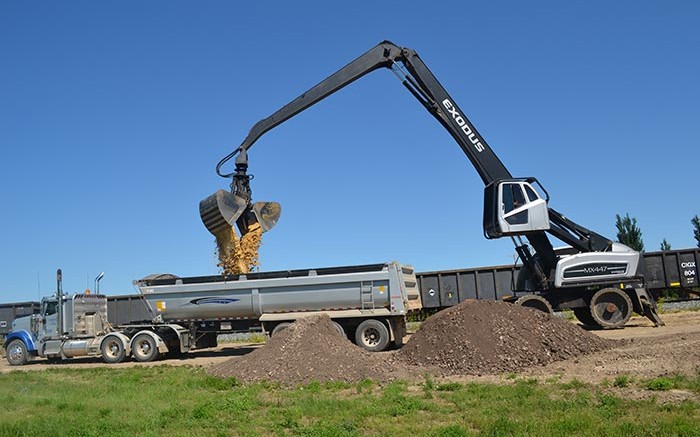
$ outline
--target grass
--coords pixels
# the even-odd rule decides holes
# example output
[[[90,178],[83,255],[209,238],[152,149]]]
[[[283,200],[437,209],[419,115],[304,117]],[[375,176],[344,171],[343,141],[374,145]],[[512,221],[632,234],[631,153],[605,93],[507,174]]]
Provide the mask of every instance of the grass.
[[[613,382],[613,386],[622,388],[627,387],[632,383],[632,378],[628,375],[622,374],[624,375],[618,375]]]
[[[268,340],[267,335],[261,332],[251,332],[235,335],[226,334],[220,335],[217,339],[218,343],[221,344],[249,343],[255,343],[259,344],[264,343]]]
[[[682,390],[691,391],[696,393],[700,393],[700,374],[693,377],[680,374],[672,374],[663,376],[646,380],[640,382],[640,385],[645,388],[653,391]]]
[[[568,309],[564,309],[560,311],[560,317],[561,317],[566,320],[572,321],[576,320],[573,310]]]
[[[653,400],[631,401],[612,396],[593,386],[577,383],[541,383],[534,379],[515,380],[508,384],[434,382],[428,378],[416,385],[401,381],[383,385],[367,380],[357,383],[314,383],[289,389],[270,382],[243,386],[234,379],[221,379],[208,376],[201,369],[164,366],[155,367],[68,369],[8,373],[0,375],[0,396],[4,401],[0,416],[0,436],[245,436],[268,435],[313,436],[412,436],[599,435],[700,435],[700,405],[693,402],[661,404]],[[699,388],[697,378],[669,378],[678,386]]]

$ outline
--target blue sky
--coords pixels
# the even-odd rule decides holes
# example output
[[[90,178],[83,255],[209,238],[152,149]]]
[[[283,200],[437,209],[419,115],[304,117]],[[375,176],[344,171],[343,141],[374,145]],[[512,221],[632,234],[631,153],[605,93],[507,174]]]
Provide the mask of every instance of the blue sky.
[[[66,291],[82,291],[101,270],[106,272],[101,290],[111,294],[132,293],[131,280],[156,272],[170,272],[183,276],[215,274],[214,241],[199,219],[198,201],[229,183],[213,172],[217,161],[239,145],[252,125],[385,38],[417,51],[515,176],[536,176],[550,192],[552,206],[583,225],[614,238],[614,215],[627,213],[637,218],[648,250],[656,250],[664,237],[676,248],[694,246],[690,217],[700,213],[698,190],[700,129],[700,6],[695,2],[345,2],[1,2],[0,9],[0,301],[30,300],[54,291],[54,269],[63,268]],[[348,265],[398,260],[423,271],[511,263],[513,249],[509,240],[485,241],[481,227],[483,186],[471,164],[441,126],[412,98],[389,71],[380,69],[265,135],[249,152],[255,200],[277,200],[284,206],[279,225],[265,235],[261,256],[262,270]]]

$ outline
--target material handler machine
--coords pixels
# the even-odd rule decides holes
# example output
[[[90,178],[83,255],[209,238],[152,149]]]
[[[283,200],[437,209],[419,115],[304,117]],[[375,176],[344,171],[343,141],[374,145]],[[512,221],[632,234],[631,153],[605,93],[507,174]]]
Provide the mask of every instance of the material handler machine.
[[[273,202],[252,203],[248,165],[248,151],[263,134],[370,72],[383,68],[391,69],[407,89],[451,135],[472,163],[485,185],[483,227],[486,238],[511,237],[523,266],[513,286],[513,294],[508,301],[550,312],[554,309],[572,309],[581,323],[606,328],[618,328],[625,325],[633,311],[648,318],[658,325],[663,324],[656,311],[655,303],[646,290],[640,253],[580,225],[549,206],[549,194],[535,177],[513,177],[482,136],[414,50],[383,41],[272,114],[254,125],[240,146],[217,164],[216,171],[221,177],[232,178],[231,192],[220,190],[200,203],[200,213],[205,226],[214,234],[223,227],[237,225],[242,235],[257,221],[266,232],[279,220],[280,205]],[[563,251],[554,249],[548,234],[569,246]],[[235,156],[235,171],[230,173],[221,172],[223,165]]]

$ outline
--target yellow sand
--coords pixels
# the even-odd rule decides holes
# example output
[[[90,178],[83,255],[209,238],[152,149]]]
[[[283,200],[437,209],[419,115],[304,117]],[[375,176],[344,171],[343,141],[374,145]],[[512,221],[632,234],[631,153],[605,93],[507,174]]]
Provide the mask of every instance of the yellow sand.
[[[217,264],[221,269],[223,275],[231,274],[231,275],[248,273],[259,264],[258,257],[258,251],[261,243],[262,229],[259,224],[256,223],[249,228],[247,233],[239,238],[234,227],[228,228],[216,234],[217,252],[219,263]]]

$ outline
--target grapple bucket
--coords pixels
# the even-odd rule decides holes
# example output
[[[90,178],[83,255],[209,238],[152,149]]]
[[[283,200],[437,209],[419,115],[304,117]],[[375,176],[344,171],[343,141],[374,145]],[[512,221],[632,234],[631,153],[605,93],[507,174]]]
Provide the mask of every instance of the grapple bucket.
[[[200,216],[205,226],[211,233],[215,235],[225,229],[235,225],[236,222],[244,212],[247,207],[247,202],[243,199],[227,191],[220,189],[212,195],[201,201],[199,206],[200,212]]]
[[[281,205],[276,202],[256,202],[251,205],[244,199],[230,192],[221,189],[200,202],[200,216],[205,226],[212,234],[216,235],[224,230],[228,229],[237,224],[241,235],[247,233],[251,225],[258,222],[264,233],[272,228],[278,221],[281,211]]]
[[[276,225],[281,213],[281,205],[277,202],[255,202],[250,208],[257,222],[261,227],[263,232],[266,232]]]

